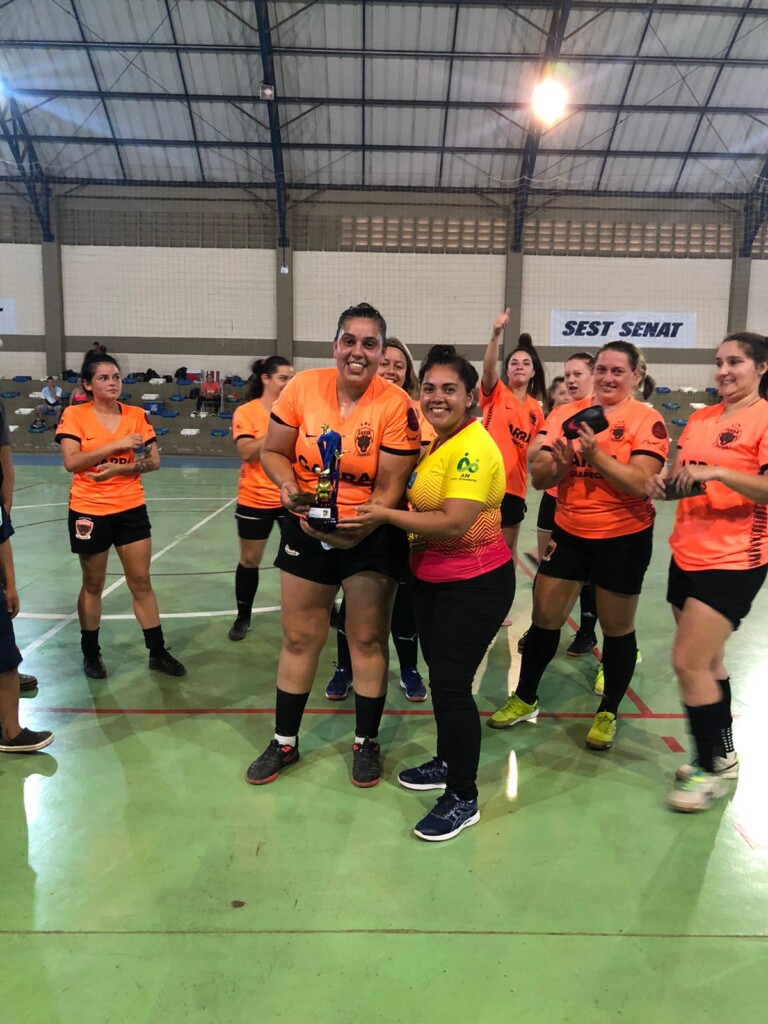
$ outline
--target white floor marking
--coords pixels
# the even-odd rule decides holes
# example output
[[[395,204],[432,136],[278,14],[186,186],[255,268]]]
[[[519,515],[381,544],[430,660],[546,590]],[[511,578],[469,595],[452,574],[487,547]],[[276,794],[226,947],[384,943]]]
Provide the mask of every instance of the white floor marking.
[[[237,615],[237,609],[229,609],[225,610],[188,612],[180,613],[163,613],[162,619],[206,618],[211,617],[228,617]],[[19,613],[17,619],[58,620],[65,620],[70,621],[72,617],[70,614],[58,613]],[[132,614],[122,614],[102,615],[102,621],[132,620],[136,617]],[[281,606],[266,606],[252,608],[252,614],[258,614],[279,611]]]
[[[236,499],[232,498],[219,508],[179,536],[171,543],[152,556],[151,562],[154,562],[182,542],[222,512],[235,503]],[[77,611],[66,616],[42,635],[21,651],[22,658],[26,657],[45,643],[72,622],[77,620]],[[106,598],[125,581],[126,577],[122,576],[103,591],[102,598]]]
[[[171,501],[175,502],[188,501],[200,502],[201,501],[220,501],[221,497],[214,497],[197,496],[193,497],[146,497],[147,504],[154,502]],[[31,504],[26,505],[14,504],[13,511],[24,509],[32,509],[61,506],[68,507],[68,501],[58,502]]]

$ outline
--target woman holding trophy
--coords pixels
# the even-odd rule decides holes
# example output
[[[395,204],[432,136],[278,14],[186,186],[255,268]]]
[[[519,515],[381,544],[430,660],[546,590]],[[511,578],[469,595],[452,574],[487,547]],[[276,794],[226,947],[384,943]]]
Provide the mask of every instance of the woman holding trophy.
[[[339,318],[333,349],[336,368],[307,370],[294,377],[274,404],[261,458],[264,471],[279,488],[282,505],[293,515],[286,516],[276,566],[280,568],[283,642],[277,676],[275,736],[264,751],[248,768],[245,780],[256,785],[272,782],[280,771],[299,760],[298,731],[328,631],[331,606],[340,586],[347,600],[346,630],[354,676],[356,721],[351,782],[360,787],[375,786],[381,779],[381,756],[377,736],[385,701],[388,667],[388,636],[393,601],[407,556],[406,535],[394,527],[361,523],[355,509],[372,500],[390,508],[399,505],[419,451],[419,421],[405,393],[377,375],[386,336],[386,323],[376,309],[365,303],[346,309]]]

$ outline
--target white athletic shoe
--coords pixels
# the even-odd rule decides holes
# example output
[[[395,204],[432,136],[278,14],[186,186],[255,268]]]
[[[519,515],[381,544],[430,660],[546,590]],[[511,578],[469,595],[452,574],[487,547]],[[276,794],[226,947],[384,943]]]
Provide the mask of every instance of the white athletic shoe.
[[[674,789],[668,794],[667,805],[673,810],[685,813],[696,813],[705,811],[711,808],[715,800],[725,795],[728,786],[722,777],[697,770],[685,780],[677,782]]]
[[[722,757],[714,757],[714,775],[723,779],[738,779],[740,765],[738,754],[734,751]],[[700,770],[699,766],[694,762],[678,766],[675,772],[675,779],[679,781],[685,781]]]

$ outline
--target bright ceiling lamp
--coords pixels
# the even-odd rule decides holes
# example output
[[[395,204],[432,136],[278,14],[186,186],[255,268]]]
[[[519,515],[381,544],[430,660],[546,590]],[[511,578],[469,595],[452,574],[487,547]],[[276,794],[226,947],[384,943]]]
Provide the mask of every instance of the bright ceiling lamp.
[[[537,84],[533,90],[531,104],[534,115],[546,125],[551,126],[561,119],[565,111],[568,99],[568,89],[554,78],[548,77]]]

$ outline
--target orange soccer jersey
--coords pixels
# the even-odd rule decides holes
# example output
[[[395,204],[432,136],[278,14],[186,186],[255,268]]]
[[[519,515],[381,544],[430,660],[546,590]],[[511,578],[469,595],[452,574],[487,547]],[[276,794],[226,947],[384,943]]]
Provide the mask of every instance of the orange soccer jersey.
[[[713,569],[736,570],[759,567],[768,564],[768,506],[757,504],[717,481],[707,481],[704,494],[681,500],[678,504],[673,532],[669,541],[675,562],[685,571]],[[761,399],[750,406],[724,418],[724,406],[719,404],[693,413],[678,442],[678,452],[681,463],[716,465],[758,476],[768,470],[768,402]]]
[[[64,437],[79,442],[81,451],[88,452],[97,449],[120,437],[130,433],[140,434],[146,445],[156,442],[155,432],[144,410],[119,403],[121,420],[115,432],[108,431],[97,419],[92,403],[86,405],[70,406],[65,409],[56,431],[55,439],[59,443]],[[91,467],[73,475],[70,491],[70,508],[75,511],[93,515],[113,514],[141,506],[145,500],[144,491],[140,477],[135,475],[118,475],[101,482],[92,481],[85,475],[96,468]],[[123,465],[136,463],[133,449],[127,448],[111,455],[105,461]]]
[[[339,409],[336,387],[337,369],[330,368],[302,371],[291,380],[273,406],[272,417],[278,422],[298,430],[293,468],[300,490],[314,492],[321,464],[317,441],[326,425],[341,435],[340,487],[337,496],[341,516],[352,516],[354,508],[368,500],[375,486],[380,451],[396,455],[413,456],[419,451],[419,429],[418,418],[409,398],[402,389],[378,376],[374,378],[352,412],[344,420]]]
[[[573,442],[576,456],[569,472],[558,487],[555,523],[570,534],[590,539],[603,539],[635,533],[652,526],[655,513],[650,499],[633,497],[619,490],[578,456],[580,441]],[[602,407],[610,426],[596,437],[600,450],[624,465],[635,455],[648,455],[658,459],[660,468],[665,462],[669,445],[667,430],[660,414],[631,397],[616,406]],[[563,438],[562,425],[567,418],[595,403],[592,397],[556,407],[545,421],[546,440],[541,451],[551,451],[551,443],[558,438]]]
[[[507,478],[506,493],[525,499],[528,473],[527,462],[527,449],[532,439],[537,436],[544,423],[544,417],[540,404],[528,394],[523,402],[518,401],[513,392],[499,380],[489,395],[480,388],[480,405],[483,412],[483,425],[497,444],[502,454]]]
[[[241,463],[237,500],[239,504],[253,508],[275,508],[281,505],[279,489],[269,479],[262,468],[260,459]],[[269,414],[259,399],[255,399],[238,407],[233,415],[232,435],[235,443],[241,438],[251,438],[257,441],[265,436],[269,422]]]
[[[437,436],[435,430],[427,420],[422,411],[418,402],[414,402],[414,407],[418,418],[420,435],[420,443],[422,447],[428,446]]]

